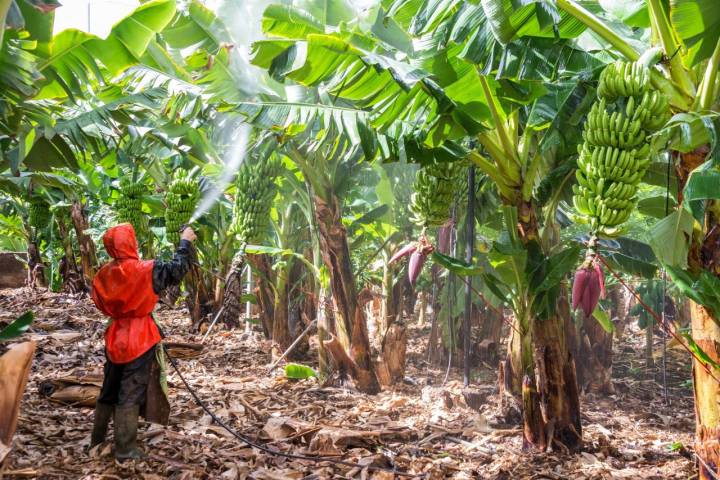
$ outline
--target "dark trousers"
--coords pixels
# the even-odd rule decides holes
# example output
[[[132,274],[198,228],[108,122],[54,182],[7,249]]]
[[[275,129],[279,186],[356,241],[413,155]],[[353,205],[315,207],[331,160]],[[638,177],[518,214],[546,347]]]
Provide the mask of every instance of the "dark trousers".
[[[135,360],[125,364],[115,364],[106,356],[106,363],[104,367],[104,376],[103,385],[97,401],[104,404],[123,406],[135,405],[144,406],[151,375],[151,368],[155,358],[155,348],[154,346]]]

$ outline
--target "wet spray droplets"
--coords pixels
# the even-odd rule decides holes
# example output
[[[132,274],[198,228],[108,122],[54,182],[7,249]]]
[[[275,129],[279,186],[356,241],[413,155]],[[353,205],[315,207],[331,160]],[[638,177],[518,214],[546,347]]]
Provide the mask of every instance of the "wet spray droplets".
[[[189,221],[191,224],[208,211],[215,203],[225,190],[227,186],[233,179],[237,173],[245,158],[247,151],[251,129],[249,125],[245,123],[238,124],[232,124],[227,127],[233,129],[230,139],[231,145],[226,152],[223,170],[216,183],[206,193],[196,208]]]

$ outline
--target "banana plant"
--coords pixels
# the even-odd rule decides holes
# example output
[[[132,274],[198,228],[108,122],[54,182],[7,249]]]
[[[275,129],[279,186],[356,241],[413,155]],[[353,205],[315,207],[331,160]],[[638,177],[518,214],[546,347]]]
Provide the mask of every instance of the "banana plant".
[[[662,90],[668,99],[675,115],[667,124],[662,143],[669,154],[666,181],[677,206],[668,216],[657,224],[652,234],[655,252],[659,260],[676,274],[671,276],[678,287],[686,286],[694,281],[718,279],[718,273],[699,252],[715,248],[714,237],[708,233],[717,230],[718,216],[714,213],[719,195],[706,187],[715,179],[720,178],[715,160],[717,117],[713,112],[719,108],[718,76],[720,65],[720,35],[717,27],[720,20],[720,10],[714,2],[678,0],[637,2],[629,9],[623,10],[618,2],[600,3],[600,8],[591,10],[573,0],[556,0],[556,5],[595,33],[601,40],[601,46],[614,55],[632,61],[637,60],[643,51],[655,49],[662,54],[661,62],[651,71],[653,84]],[[694,388],[697,424],[695,450],[702,460],[699,476],[703,480],[712,478],[720,473],[720,456],[712,446],[717,440],[720,427],[720,409],[713,400],[720,392],[720,387],[708,371],[709,367],[698,357],[693,360]],[[692,339],[695,345],[712,357],[717,355],[717,346],[720,336],[718,316],[712,308],[713,297],[689,295],[692,300]],[[635,26],[641,40],[627,37],[623,24]],[[649,20],[636,23],[640,17]]]
[[[342,223],[342,200],[338,195],[338,187],[349,179],[348,173],[363,159],[359,146],[355,146],[338,131],[328,137],[334,140],[324,142],[309,138],[299,142],[291,141],[287,147],[287,154],[300,168],[312,192],[314,215],[319,234],[322,258],[330,274],[334,302],[336,310],[335,319],[330,332],[336,336],[325,345],[340,366],[351,374],[360,390],[369,393],[377,393],[380,387],[370,357],[370,348],[364,311],[357,296],[357,289],[350,256],[346,231]]]
[[[14,172],[22,162],[33,161],[33,157],[40,157],[48,166],[78,168],[73,153],[66,139],[61,135],[55,135],[55,119],[61,115],[57,110],[63,100],[69,98],[74,101],[92,96],[105,83],[129,66],[139,63],[149,39],[162,29],[174,17],[175,5],[172,0],[162,0],[146,3],[115,26],[107,38],[103,39],[75,30],[69,30],[52,37],[53,18],[51,12],[55,3],[21,0],[10,4],[10,17],[21,17],[21,21],[12,22],[9,29],[3,29],[0,66],[2,87],[0,106],[0,131],[8,137],[3,138],[2,158]],[[3,2],[0,12],[5,19],[7,2]],[[50,98],[55,102],[40,101]]]
[[[533,199],[533,189],[547,170],[547,160],[539,131],[552,131],[545,141],[549,145],[553,136],[558,137],[559,120],[553,120],[552,114],[569,106],[568,99],[576,90],[583,91],[583,85],[569,78],[573,74],[590,71],[603,63],[567,44],[566,38],[574,36],[579,23],[565,14],[558,15],[560,28],[553,28],[552,21],[541,28],[531,24],[509,33],[508,40],[539,29],[539,36],[554,37],[558,31],[562,41],[548,40],[532,46],[536,68],[522,69],[523,44],[512,46],[504,62],[493,54],[502,50],[501,41],[488,41],[498,32],[495,17],[499,12],[487,9],[496,2],[484,2],[478,5],[449,1],[443,10],[411,2],[398,2],[386,13],[380,13],[372,37],[359,32],[325,31],[306,13],[285,5],[266,9],[267,34],[273,38],[255,43],[254,63],[269,69],[271,75],[310,86],[320,85],[343,104],[368,108],[371,125],[395,135],[409,158],[420,163],[427,159],[413,155],[426,148],[445,155],[445,159],[467,158],[494,181],[507,208],[506,230],[517,242],[514,249],[536,251],[537,261],[531,265],[548,265],[541,259],[546,255],[539,246],[540,236]],[[531,383],[533,378],[531,332],[536,324],[547,329],[560,328],[552,322],[535,322],[535,293],[529,288],[524,266],[515,265],[517,294],[513,298],[523,325],[526,355],[520,370]],[[526,441],[543,449],[553,442],[537,420],[539,396],[527,397]],[[566,410],[557,412],[556,431],[579,432],[578,413]],[[424,39],[419,48],[405,52],[407,60],[396,60],[398,38]],[[543,55],[547,58],[557,58],[566,68],[561,73],[546,68],[540,60]],[[557,399],[550,402],[555,405],[578,405],[576,394],[566,390],[571,399]],[[546,338],[551,344],[562,340],[562,336],[547,333],[535,338]],[[528,112],[533,114],[538,127],[527,127]],[[564,345],[555,343],[559,358],[566,358]],[[438,58],[443,58],[444,71],[433,71]],[[544,84],[548,81],[557,82],[549,93]],[[475,143],[469,148],[458,145],[471,139]],[[551,114],[544,117],[543,107],[550,107]],[[519,219],[520,227],[515,231],[513,219]],[[560,363],[552,368],[568,371]],[[390,37],[390,29],[399,34]],[[545,94],[545,102],[537,100]],[[528,105],[538,106],[534,111]]]
[[[381,324],[378,334],[383,335],[404,309],[403,300],[408,294],[409,279],[405,269],[394,267],[390,261],[398,250],[404,245],[411,241],[415,228],[414,224],[410,221],[411,215],[409,208],[412,191],[412,182],[418,170],[418,166],[404,162],[376,165],[374,169],[378,172],[379,180],[375,188],[375,194],[379,203],[388,207],[387,211],[373,225],[373,231],[379,236],[375,244],[379,243],[377,250],[382,258],[382,271],[381,292],[383,300],[380,314]],[[373,260],[368,258],[365,263]]]
[[[646,367],[650,368],[654,367],[653,339],[653,330],[656,325],[652,316],[641,304],[637,304],[629,311],[630,315],[637,316],[638,320],[638,326],[645,331],[645,336],[646,340],[645,347],[645,357]],[[657,279],[650,279],[637,287],[637,291],[645,303],[650,306],[657,312],[662,312],[664,304],[663,299],[665,292],[661,281]],[[667,296],[665,300],[670,300]]]

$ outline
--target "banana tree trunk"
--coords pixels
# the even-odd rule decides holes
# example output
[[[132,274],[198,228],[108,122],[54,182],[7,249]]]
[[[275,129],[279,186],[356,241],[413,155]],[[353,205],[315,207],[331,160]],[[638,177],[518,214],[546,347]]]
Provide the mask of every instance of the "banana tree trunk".
[[[304,278],[302,282],[303,296],[301,317],[304,323],[309,323],[318,316],[318,294],[317,281],[313,275],[308,270],[307,266],[303,265],[300,265],[305,274]],[[313,249],[307,249],[304,255],[309,265],[314,263],[314,254]]]
[[[293,344],[315,317],[314,302],[312,292],[313,284],[307,280],[312,277],[307,270],[306,266],[302,261],[293,261],[289,272],[287,293],[288,315],[288,329],[290,341],[289,345]],[[297,359],[304,358],[310,348],[310,344],[305,336],[302,341],[296,345],[288,355],[287,359]]]
[[[688,327],[691,322],[691,313],[692,309],[691,302],[685,298],[681,298],[679,304],[677,307],[677,313],[676,322],[678,327],[683,328]]]
[[[414,315],[417,299],[417,292],[410,283],[409,279],[405,276],[403,276],[403,293],[402,300],[403,312],[405,316],[410,317]]]
[[[280,264],[275,276],[274,300],[272,338],[282,353],[291,345],[292,337],[291,332],[293,328],[289,301],[290,289],[296,286],[296,281],[299,276],[295,263],[299,263],[290,259]],[[288,240],[295,224],[292,219],[293,203],[285,208],[278,233],[278,245],[283,248],[288,248]]]
[[[138,238],[140,251],[144,259],[151,259],[155,258],[156,254],[154,246],[154,236],[149,227],[147,218],[141,221],[145,222],[145,227],[143,229],[144,233]]]
[[[417,325],[421,328],[425,326],[427,313],[427,292],[421,292],[418,299],[420,303],[418,308],[417,321]]]
[[[611,300],[613,316],[616,319],[614,323],[614,339],[618,341],[623,340],[625,330],[632,318],[629,313],[635,301],[635,297],[628,292],[624,287],[618,287],[611,290]],[[617,292],[617,302],[616,300],[614,292]]]
[[[383,382],[381,377],[381,383],[391,385],[400,382],[404,379],[405,375],[407,340],[406,325],[402,322],[393,322],[387,330],[383,338],[381,349],[381,364],[383,369],[387,374],[386,382]]]
[[[392,267],[388,265],[387,258],[383,264],[382,291],[382,301],[380,315],[380,319],[376,334],[378,337],[378,343],[381,343],[381,339],[388,327],[396,316],[396,304],[393,291],[393,274]]]
[[[277,273],[276,290],[274,302],[274,313],[272,335],[272,340],[277,343],[279,349],[282,353],[288,348],[291,342],[289,326],[288,284],[288,277],[290,273],[289,265],[287,265]]]
[[[214,297],[214,304],[219,307],[219,306],[223,305],[225,289],[225,279],[229,271],[232,260],[231,256],[234,238],[226,235],[220,244],[220,248],[218,256],[218,274],[215,278],[213,291]]]
[[[473,305],[474,323],[477,323],[480,332],[478,345],[475,348],[481,361],[492,363],[496,362],[498,358],[497,353],[497,348],[501,340],[504,321],[503,312],[487,306],[483,308]]]
[[[353,275],[345,228],[341,221],[341,209],[337,198],[331,193],[326,200],[314,195],[315,213],[319,231],[322,258],[330,274],[330,286],[333,296],[337,332],[338,336],[325,342],[336,363],[342,369],[350,373],[359,391],[372,394],[379,392],[380,388],[371,359],[370,348],[365,315],[363,308],[358,301],[355,280]]]
[[[652,371],[654,367],[653,346],[654,338],[653,331],[654,323],[652,319],[649,319],[647,325],[645,329],[645,343],[644,352],[645,360],[646,374],[648,378],[654,378],[654,372]]]
[[[553,447],[575,451],[581,447],[582,441],[579,398],[574,358],[566,340],[571,320],[567,290],[563,285],[557,299],[555,312],[548,318],[536,318],[531,306],[524,312],[519,312],[518,324],[521,357],[523,422],[524,426],[524,445],[543,451]],[[530,202],[521,202],[518,208],[518,233],[524,244],[539,240],[539,235],[534,207]]]
[[[552,446],[575,451],[581,447],[582,441],[579,398],[573,356],[566,344],[566,325],[570,320],[567,297],[563,295],[559,299],[556,314],[547,319],[537,319],[533,324],[532,353],[534,372],[534,378],[523,377],[524,429],[526,442],[543,451]],[[523,365],[527,372],[527,353],[523,351]]]
[[[720,405],[717,400],[720,396],[720,385],[717,380],[717,373],[709,374],[697,360],[693,358],[693,384],[696,420],[695,452],[699,458],[699,480],[714,480],[720,476]],[[717,201],[711,201],[707,206],[703,228],[699,235],[693,238],[688,258],[688,263],[691,269],[703,269],[720,277],[720,233],[720,218],[714,213],[717,209]],[[709,311],[700,305],[688,300],[690,304],[690,314],[692,338],[699,347],[715,362],[720,362],[720,315]],[[705,145],[692,152],[679,155],[679,161],[677,165],[679,202],[681,202],[684,187],[691,172],[705,161],[709,152],[709,147]]]
[[[522,337],[520,334],[521,326],[516,316],[512,320],[512,327],[510,331],[505,359],[500,363],[499,382],[499,386],[501,393],[519,398],[521,394],[522,380],[523,376],[522,361]]]
[[[45,275],[45,266],[42,260],[39,247],[40,243],[36,230],[25,222],[24,226],[27,234],[27,246],[28,274],[27,285],[31,288],[46,288],[48,285]]]
[[[240,325],[240,317],[243,306],[241,299],[243,291],[243,281],[242,274],[245,263],[245,257],[244,253],[237,253],[233,259],[230,268],[226,277],[224,294],[223,297],[222,314],[220,319],[228,329],[238,328]]]
[[[325,346],[325,342],[332,339],[331,327],[334,323],[334,317],[332,301],[329,299],[325,288],[321,287],[318,294],[318,305],[317,309],[318,319],[318,357],[319,371],[323,379],[331,373],[331,369],[329,353]]]
[[[391,307],[392,318],[402,317],[406,312],[408,301],[407,302],[408,291],[412,291],[413,288],[409,281],[407,273],[404,270],[396,279],[392,289],[392,297],[393,303]]]
[[[443,306],[443,301],[448,298],[441,298],[445,282],[444,278],[440,276],[440,269],[433,265],[431,271],[433,286],[431,299],[432,313],[431,328],[428,342],[426,355],[429,363],[435,365],[439,365],[443,363],[445,350],[442,338],[442,320],[440,316]],[[451,237],[451,244],[455,239]],[[450,295],[454,295],[453,291]]]
[[[582,319],[579,349],[577,354],[579,382],[584,391],[601,394],[614,394],[614,388],[611,381],[612,373],[612,356],[613,334],[605,331],[596,319],[592,317]]]
[[[86,284],[91,285],[98,267],[98,263],[95,244],[90,236],[85,232],[89,227],[87,216],[80,201],[74,201],[71,210],[71,217],[73,225],[79,245],[82,271]]]
[[[441,363],[441,353],[442,355],[440,329],[439,320],[439,307],[437,308],[433,307],[433,314],[431,324],[431,328],[426,351],[426,357],[429,364],[438,365]]]
[[[44,274],[45,266],[40,255],[37,242],[33,241],[28,244],[28,285],[33,288],[45,288],[49,285]]]
[[[203,273],[198,265],[197,254],[193,247],[191,251],[191,257],[192,263],[184,282],[187,293],[186,303],[190,314],[192,324],[191,331],[198,331],[202,322],[207,319],[208,315],[212,311],[213,297],[209,294]]]
[[[594,317],[584,318],[578,326],[579,342],[576,352],[578,381],[582,389],[588,392],[603,394],[614,394],[614,388],[612,384],[613,340],[613,332],[608,333]],[[609,298],[611,306],[611,314],[617,325],[620,316],[624,316],[622,286],[616,285],[609,290]]]
[[[382,286],[383,301],[380,310],[380,317],[375,334],[377,348],[380,352],[379,358],[376,365],[378,378],[381,384],[387,386],[392,385],[403,380],[405,375],[405,371],[407,340],[406,326],[397,310],[398,306],[393,293],[393,271],[385,259]]]
[[[255,293],[257,300],[258,309],[260,321],[266,338],[270,338],[274,330],[275,307],[274,302],[274,293],[270,285],[274,282],[275,277],[270,260],[268,255],[252,254],[247,256],[247,260],[252,266],[256,273],[255,278]]]
[[[73,293],[87,292],[88,288],[81,273],[77,264],[74,251],[72,245],[72,241],[69,235],[68,227],[63,216],[58,213],[56,216],[56,221],[64,252],[64,256],[60,263],[60,270],[63,283],[63,290]]]
[[[699,480],[714,480],[720,473],[720,405],[717,401],[720,397],[720,385],[706,370],[704,366],[693,360],[693,385],[695,401],[696,425],[695,451],[705,464],[699,464]],[[691,302],[691,322],[693,339],[704,352],[715,362],[720,362],[720,326],[718,326],[718,319],[714,319],[708,310],[697,304]]]

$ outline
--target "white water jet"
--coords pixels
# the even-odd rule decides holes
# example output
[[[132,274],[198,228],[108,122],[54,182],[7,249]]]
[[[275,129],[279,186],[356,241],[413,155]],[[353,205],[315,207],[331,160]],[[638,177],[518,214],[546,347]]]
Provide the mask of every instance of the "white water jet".
[[[224,192],[228,185],[234,178],[241,166],[246,156],[251,131],[251,127],[246,123],[242,123],[237,126],[233,125],[233,132],[228,140],[231,144],[224,157],[224,164],[222,172],[212,187],[204,196],[199,203],[191,217],[189,223],[191,224],[208,211],[216,202]]]

